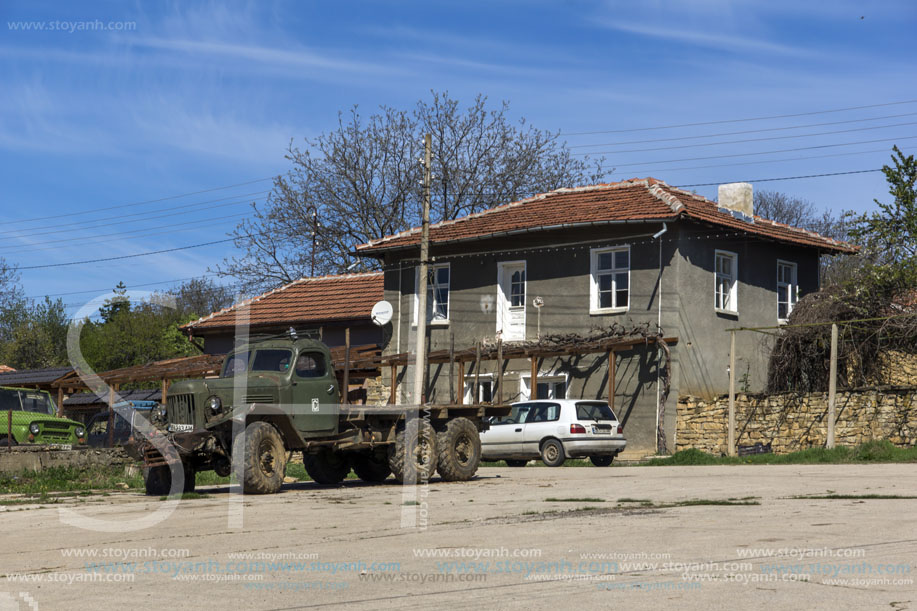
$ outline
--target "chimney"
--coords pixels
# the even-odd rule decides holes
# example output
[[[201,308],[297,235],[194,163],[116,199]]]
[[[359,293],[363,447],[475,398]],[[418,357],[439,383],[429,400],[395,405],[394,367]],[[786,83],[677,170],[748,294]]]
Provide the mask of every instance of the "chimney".
[[[729,183],[718,186],[718,206],[720,210],[747,222],[753,222],[753,186],[749,183]]]

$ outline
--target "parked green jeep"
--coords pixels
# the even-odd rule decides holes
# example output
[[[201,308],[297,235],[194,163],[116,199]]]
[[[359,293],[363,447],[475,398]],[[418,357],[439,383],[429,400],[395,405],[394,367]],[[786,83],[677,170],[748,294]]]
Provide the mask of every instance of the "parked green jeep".
[[[83,425],[78,422],[56,416],[56,408],[49,393],[41,390],[0,387],[0,446],[24,444],[67,444],[74,445],[86,443],[86,431]],[[12,416],[12,426],[10,427],[10,412]]]

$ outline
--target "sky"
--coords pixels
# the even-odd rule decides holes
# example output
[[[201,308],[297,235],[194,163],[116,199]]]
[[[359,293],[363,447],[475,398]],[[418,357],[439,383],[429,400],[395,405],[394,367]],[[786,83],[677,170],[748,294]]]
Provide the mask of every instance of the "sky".
[[[291,169],[284,155],[291,140],[298,145],[334,127],[339,112],[355,106],[368,115],[383,105],[407,109],[436,89],[464,102],[482,93],[494,104],[509,101],[511,117],[560,134],[574,153],[605,157],[606,181],[652,176],[714,198],[718,183],[744,181],[811,201],[819,210],[874,210],[873,198],[889,200],[884,176],[874,170],[889,162],[892,144],[911,154],[917,149],[916,3],[912,0],[805,2],[782,0],[505,1],[421,2],[402,1],[294,2],[38,2],[0,2],[0,257],[19,266],[28,297],[62,296],[70,312],[122,282],[139,290],[161,290],[202,274],[235,252],[226,235],[270,189],[270,177]],[[818,174],[841,175],[769,181]]]

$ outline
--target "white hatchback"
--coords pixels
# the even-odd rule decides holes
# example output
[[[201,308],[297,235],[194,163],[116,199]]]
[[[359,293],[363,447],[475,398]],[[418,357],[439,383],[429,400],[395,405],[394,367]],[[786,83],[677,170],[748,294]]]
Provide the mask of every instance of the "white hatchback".
[[[626,447],[622,426],[608,404],[600,401],[562,399],[564,400],[537,400],[515,403],[509,415],[491,422],[489,429],[480,434],[483,460],[505,460],[508,465],[514,467],[524,466],[529,460],[540,458],[548,466],[561,466],[567,458],[589,457],[595,466],[609,466],[616,455]]]

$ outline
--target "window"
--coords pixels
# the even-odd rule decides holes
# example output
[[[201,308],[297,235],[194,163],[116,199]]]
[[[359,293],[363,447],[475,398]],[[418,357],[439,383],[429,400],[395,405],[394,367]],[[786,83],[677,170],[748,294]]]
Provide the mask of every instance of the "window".
[[[737,254],[718,250],[715,253],[715,310],[737,313]]]
[[[512,406],[510,414],[504,417],[494,420],[491,424],[519,424],[525,422],[529,413],[533,406],[530,404],[518,404],[513,406]]]
[[[325,359],[321,353],[301,353],[297,358],[295,369],[296,375],[301,378],[316,378],[325,376]]]
[[[446,264],[428,266],[427,297],[427,321],[432,323],[443,322],[448,322],[449,316],[450,270],[450,265]],[[413,324],[417,325],[417,312],[419,305],[418,289],[420,284],[418,267],[415,277],[414,320]]]
[[[566,383],[565,379],[560,381],[539,381],[537,385],[536,394],[536,399],[560,399],[566,397]]]
[[[556,375],[551,372],[547,372],[538,376],[537,381],[537,386],[533,394],[531,387],[531,375],[522,375],[520,379],[519,392],[520,396],[523,400],[542,399],[566,399],[567,379],[566,375]]]
[[[526,420],[527,423],[548,422],[556,421],[559,419],[560,409],[560,405],[555,403],[550,404],[533,404]]]
[[[256,350],[251,369],[253,371],[261,371],[286,372],[289,368],[292,355],[291,351],[282,349],[261,349],[263,350]]]
[[[493,399],[493,382],[488,373],[487,377],[481,376],[479,380],[478,396],[477,403],[492,403]],[[474,376],[466,376],[463,392],[463,404],[474,404],[473,398]]]
[[[608,311],[628,309],[629,300],[630,246],[607,249],[595,249],[591,251],[591,294],[590,313],[603,313]]]
[[[577,420],[617,420],[608,403],[591,402],[578,402],[576,406]]]
[[[511,277],[510,306],[513,307],[524,306],[525,294],[525,269],[514,271]]]
[[[784,261],[778,261],[777,266],[777,289],[778,311],[778,320],[782,322],[787,320],[795,305],[798,299],[797,268],[797,264]]]
[[[227,358],[224,365],[222,377],[231,377],[235,375],[245,375],[248,369],[249,353],[245,352],[242,352],[233,354]]]

